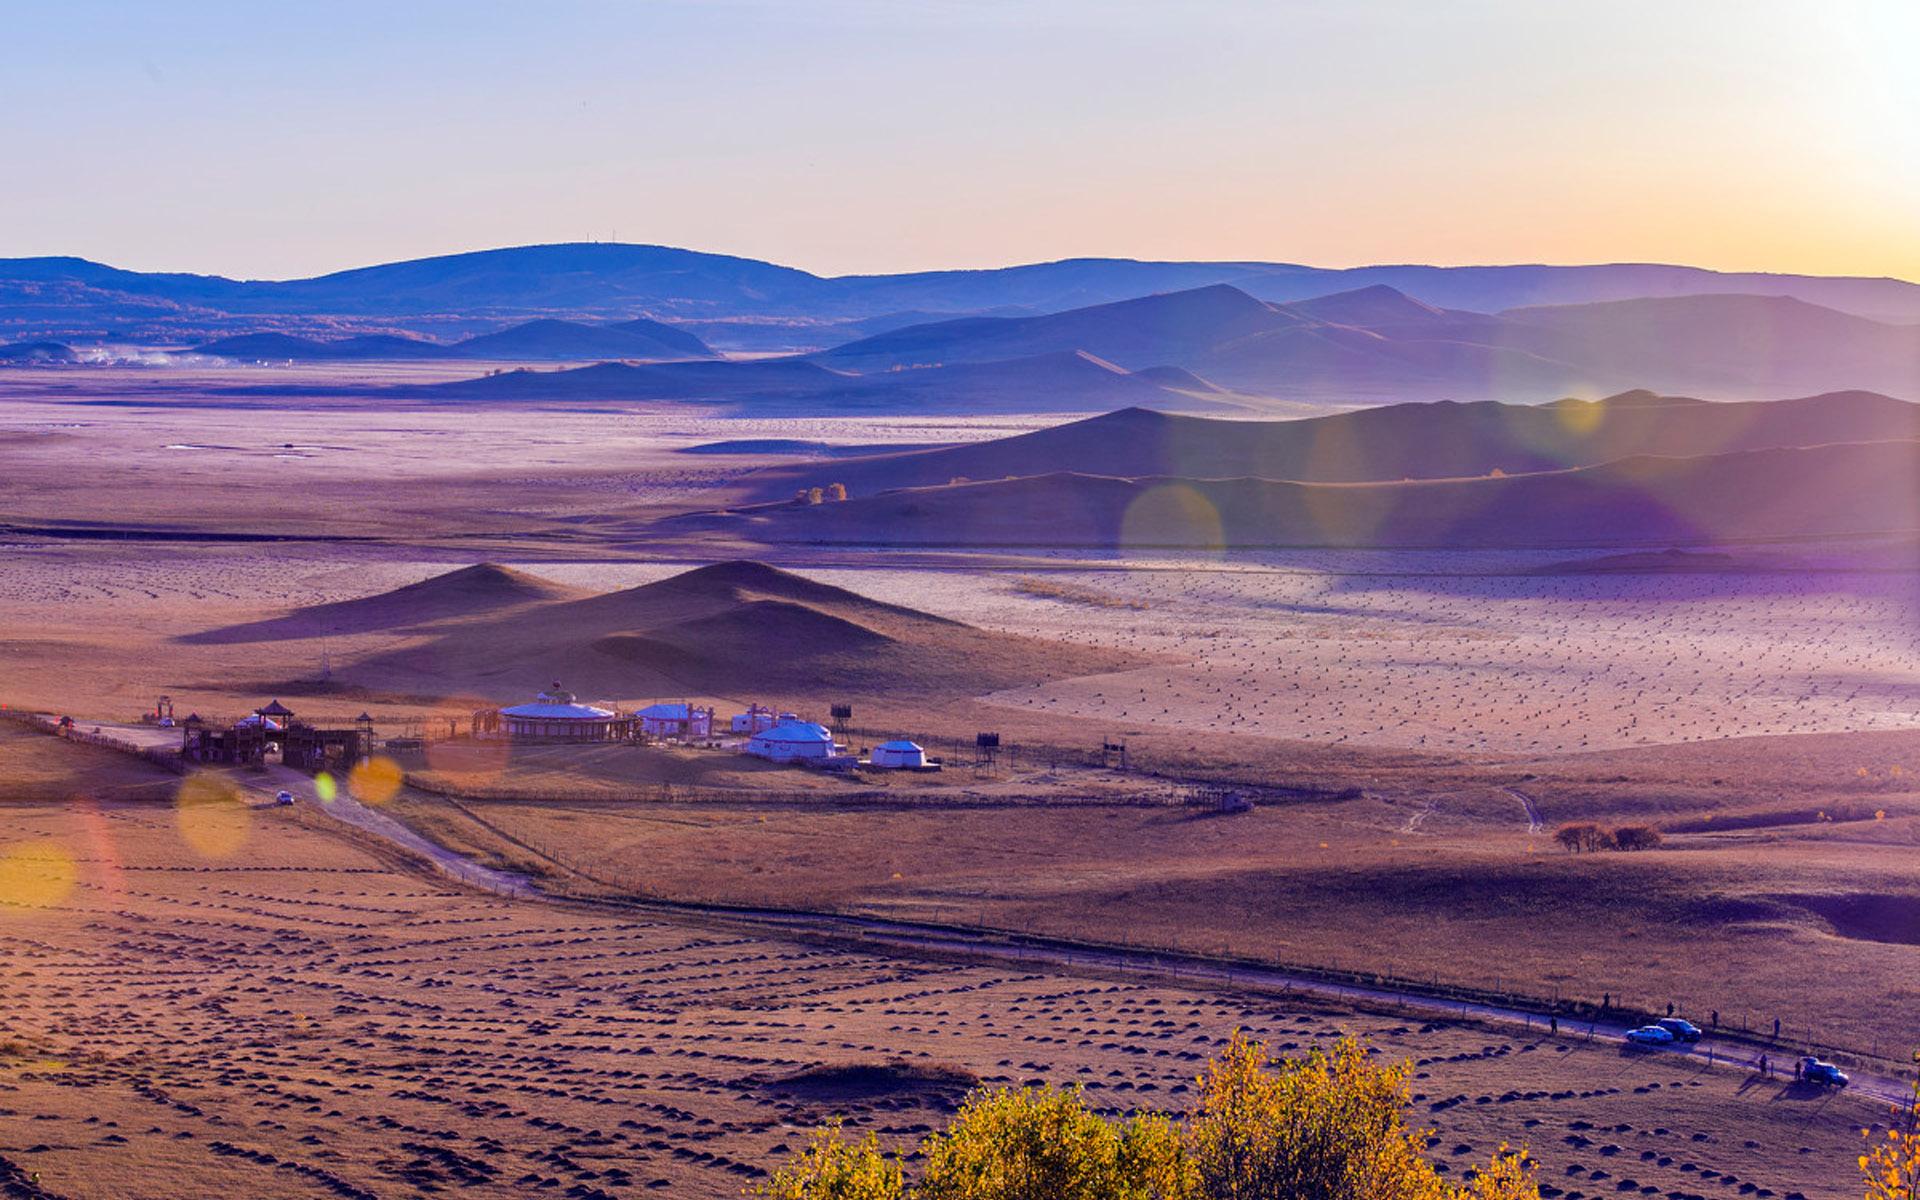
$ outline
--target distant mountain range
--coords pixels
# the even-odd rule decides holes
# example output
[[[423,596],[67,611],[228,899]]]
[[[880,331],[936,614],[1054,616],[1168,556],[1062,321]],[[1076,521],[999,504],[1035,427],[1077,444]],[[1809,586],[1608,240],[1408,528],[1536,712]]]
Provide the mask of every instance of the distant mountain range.
[[[825,278],[768,263],[661,247],[591,244],[507,249],[377,266],[307,280],[260,282],[127,272],[76,259],[0,259],[0,331],[19,347],[6,362],[43,365],[103,360],[97,345],[123,334],[239,361],[433,359],[569,363],[711,361],[704,371],[599,370],[446,386],[441,398],[568,400],[712,400],[799,412],[1082,412],[1134,405],[1193,411],[1449,399],[1533,402],[1640,388],[1719,399],[1857,389],[1920,397],[1920,287],[1896,280],[1729,274],[1662,266],[1315,269],[1284,264],[1077,260],[996,270]],[[721,361],[716,350],[753,347],[755,358]],[[767,367],[767,352],[798,348],[783,367]]]
[[[1121,259],[1078,259],[993,269],[830,277],[745,258],[650,245],[576,243],[498,249],[392,263],[289,281],[239,281],[216,276],[132,272],[73,257],[0,259],[0,335],[10,340],[175,339],[182,344],[215,333],[273,330],[310,334],[336,327],[344,332],[477,330],[481,325],[541,317],[606,320],[636,317],[714,320],[765,318],[834,322],[908,314],[1050,313],[1158,293],[1226,283],[1262,300],[1288,302],[1384,284],[1435,307],[1491,313],[1517,307],[1708,294],[1784,296],[1874,319],[1920,322],[1920,286],[1893,279],[1718,272],[1682,266],[1639,264],[1442,267],[1411,265],[1334,269],[1261,262],[1149,262]]]

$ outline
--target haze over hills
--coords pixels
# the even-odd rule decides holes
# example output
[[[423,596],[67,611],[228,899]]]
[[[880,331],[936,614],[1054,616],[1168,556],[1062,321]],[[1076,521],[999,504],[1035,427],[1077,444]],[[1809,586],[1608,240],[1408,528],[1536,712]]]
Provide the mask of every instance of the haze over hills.
[[[555,319],[539,319],[450,344],[396,335],[366,334],[322,341],[283,333],[263,332],[222,338],[193,347],[190,353],[245,361],[327,361],[464,359],[505,361],[573,361],[605,359],[677,360],[715,357],[713,350],[691,333],[647,318],[603,326]]]
[[[1702,296],[1483,313],[1441,310],[1381,285],[1294,304],[1270,304],[1225,284],[1032,317],[958,319],[892,330],[814,355],[822,363],[862,371],[935,363],[972,362],[1083,349],[1127,368],[1174,364],[1236,391],[1273,397],[1352,402],[1451,398],[1530,399],[1639,385],[1716,395],[1858,386],[1920,396],[1920,326],[1887,325],[1782,297]]]
[[[377,684],[507,696],[531,693],[555,677],[581,695],[740,695],[816,691],[823,677],[860,694],[883,694],[908,688],[927,694],[975,694],[1020,683],[1116,669],[1137,660],[1118,652],[1071,647],[1040,639],[994,633],[909,608],[887,604],[756,562],[735,560],[702,567],[652,584],[591,597],[557,600],[496,617],[480,610],[424,646],[396,651],[348,668],[349,677]],[[360,602],[390,608],[400,592]]]
[[[395,393],[443,400],[572,402],[683,400],[733,405],[743,412],[775,412],[981,415],[985,413],[1086,412],[1134,404],[1186,411],[1233,410],[1248,407],[1245,398],[1235,397],[1177,367],[1130,372],[1082,352],[1064,351],[1020,359],[852,374],[798,358],[636,365],[611,363],[559,371],[516,371],[453,383],[396,389]]]
[[[1352,482],[1480,476],[1498,470],[1513,474],[1591,465],[1637,455],[1692,455],[1849,441],[1920,439],[1920,405],[1867,392],[1845,392],[1778,401],[1714,402],[1635,391],[1596,401],[1565,400],[1541,406],[1490,402],[1394,405],[1295,420],[1266,421],[1222,420],[1130,409],[1006,438],[922,451],[764,468],[744,480],[749,496],[783,500],[800,487],[842,481],[856,498],[891,489],[1064,471],[1124,477],[1171,476],[1218,479],[1243,476],[1312,482]]]
[[[1920,441],[1887,441],[1736,451],[1690,457],[1637,456],[1591,466],[1519,475],[1354,484],[1302,483],[1263,478],[1118,477],[1061,472],[902,490],[819,505],[780,504],[681,519],[684,524],[772,542],[1129,548],[1279,547],[1498,548],[1668,545],[1911,533],[1920,529]]]
[[[1682,266],[1634,264],[1443,267],[1412,265],[1333,269],[1259,262],[1146,262],[1122,259],[1078,259],[992,269],[828,277],[752,259],[658,246],[604,242],[504,248],[377,265],[294,281],[237,281],[216,276],[128,271],[74,257],[0,259],[0,335],[12,340],[54,339],[180,341],[222,333],[346,331],[473,332],[474,324],[540,317],[614,319],[644,316],[712,320],[739,316],[844,321],[908,312],[968,314],[1010,310],[1046,313],[1216,284],[1230,284],[1262,300],[1287,302],[1385,284],[1438,308],[1493,312],[1515,307],[1718,293],[1784,296],[1873,318],[1920,322],[1920,287],[1900,280],[1718,272]]]

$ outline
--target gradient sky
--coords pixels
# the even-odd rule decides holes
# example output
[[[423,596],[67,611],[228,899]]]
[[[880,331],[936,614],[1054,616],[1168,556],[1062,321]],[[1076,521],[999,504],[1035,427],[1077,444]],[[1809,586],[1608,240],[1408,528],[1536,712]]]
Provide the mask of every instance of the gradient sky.
[[[1082,255],[1280,260],[1311,263],[1676,261],[1711,267],[1920,277],[1920,0],[1315,0],[692,0],[386,1],[0,0],[0,255],[76,254],[130,267],[274,278],[495,245],[613,238],[751,255],[826,273],[990,265]]]

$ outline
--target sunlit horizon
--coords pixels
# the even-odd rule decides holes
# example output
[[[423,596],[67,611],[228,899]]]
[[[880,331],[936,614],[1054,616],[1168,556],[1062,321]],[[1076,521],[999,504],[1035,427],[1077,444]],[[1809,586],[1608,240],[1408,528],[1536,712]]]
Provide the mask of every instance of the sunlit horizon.
[[[211,0],[157,7],[86,1],[13,15],[0,59],[0,124],[18,169],[0,198],[0,256],[72,254],[123,267],[273,279],[501,246],[594,240],[656,244],[763,259],[825,275],[980,268],[1081,257],[1284,262],[1311,265],[1677,263],[1715,270],[1920,278],[1920,83],[1899,59],[1920,37],[1920,10],[1890,0],[1545,6],[1497,0],[1462,6],[1199,3],[1173,11],[1142,3],[880,5],[857,0],[801,4],[570,1],[476,17],[454,4],[258,9]]]

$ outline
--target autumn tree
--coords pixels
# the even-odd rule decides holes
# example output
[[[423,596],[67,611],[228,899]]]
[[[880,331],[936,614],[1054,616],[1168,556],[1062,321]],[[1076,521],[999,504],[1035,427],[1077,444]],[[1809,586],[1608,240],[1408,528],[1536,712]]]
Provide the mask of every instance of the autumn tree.
[[[1225,1051],[1211,1061],[1188,1125],[1186,1143],[1200,1198],[1214,1200],[1445,1200],[1454,1196],[1476,1200],[1531,1200],[1539,1195],[1524,1164],[1503,1154],[1464,1192],[1449,1188],[1420,1154],[1421,1134],[1405,1125],[1407,1067],[1378,1064],[1351,1037],[1303,1059],[1274,1061],[1261,1043],[1236,1034]]]
[[[1871,1140],[1867,1152],[1857,1160],[1865,1181],[1865,1200],[1920,1200],[1920,1074],[1917,1075],[1910,1097],[1894,1108],[1895,1118],[1883,1139],[1870,1130],[1864,1131]]]
[[[1189,1194],[1178,1134],[1167,1120],[1148,1116],[1121,1123],[1107,1120],[1089,1109],[1078,1089],[1026,1088],[980,1092],[971,1097],[947,1131],[930,1136],[922,1146],[926,1159],[925,1179],[913,1194],[917,1200],[1181,1200]]]
[[[1654,849],[1662,844],[1663,838],[1656,827],[1642,825],[1617,827],[1612,834],[1613,844],[1618,849],[1624,851],[1632,851]]]
[[[905,1193],[904,1176],[898,1164],[881,1152],[873,1134],[856,1143],[846,1138],[837,1122],[816,1131],[800,1154],[753,1191],[753,1195],[774,1200],[903,1200]]]

